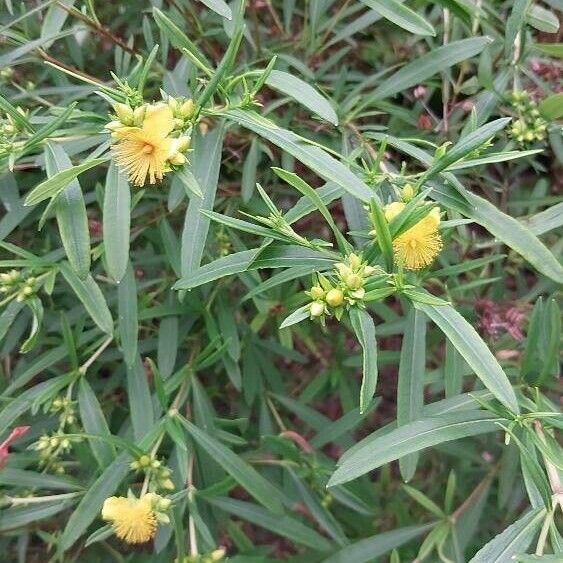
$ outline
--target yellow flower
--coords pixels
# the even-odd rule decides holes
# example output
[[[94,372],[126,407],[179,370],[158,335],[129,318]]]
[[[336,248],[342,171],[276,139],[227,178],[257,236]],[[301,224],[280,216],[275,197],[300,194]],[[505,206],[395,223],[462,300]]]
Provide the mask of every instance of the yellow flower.
[[[438,231],[438,227],[440,220],[439,209],[436,207],[426,216],[412,227],[393,240],[393,248],[395,256],[395,261],[404,261],[404,267],[411,270],[418,270],[432,263],[442,248],[442,241]]]
[[[158,495],[151,493],[147,493],[139,499],[132,497],[128,498],[124,497],[112,497],[105,499],[101,515],[103,520],[111,522],[116,535],[121,539],[128,543],[133,544],[145,543],[153,538],[155,534],[157,526],[157,517],[153,507],[155,502],[158,501]]]
[[[189,137],[174,138],[169,136],[174,128],[174,120],[172,112],[168,105],[162,104],[147,105],[141,127],[120,127],[114,130],[112,134],[118,141],[113,147],[113,153],[117,164],[126,171],[132,183],[138,186],[142,186],[148,181],[151,185],[162,180],[166,172],[170,171],[170,164],[179,165],[185,163],[185,157],[182,153],[189,147]]]

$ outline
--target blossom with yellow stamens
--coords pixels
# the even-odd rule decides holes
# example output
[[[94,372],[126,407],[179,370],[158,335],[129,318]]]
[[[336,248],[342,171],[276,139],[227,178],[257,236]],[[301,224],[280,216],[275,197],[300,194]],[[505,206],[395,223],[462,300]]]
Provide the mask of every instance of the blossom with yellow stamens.
[[[417,270],[427,266],[432,263],[442,248],[442,241],[438,230],[438,226],[440,222],[440,213],[438,207],[434,207],[426,216],[413,226],[393,240],[393,248],[395,256],[395,260],[398,262],[402,261],[406,269]],[[391,221],[395,217],[404,209],[405,204],[401,202],[394,202],[386,207],[385,214],[387,221]]]
[[[118,165],[126,171],[131,182],[138,186],[142,186],[146,183],[154,184],[162,180],[166,172],[171,171],[171,165],[180,166],[187,160],[184,154],[189,145],[189,136],[171,137],[170,133],[174,130],[175,123],[172,111],[167,104],[159,103],[146,106],[141,127],[124,126],[116,128],[111,127],[113,137],[117,139],[117,143],[112,147],[114,157]]]
[[[154,537],[158,525],[155,507],[161,499],[158,494],[148,493],[139,498],[133,497],[112,497],[105,499],[101,515],[103,520],[111,522],[116,535],[119,538],[130,544],[136,544],[145,543]]]

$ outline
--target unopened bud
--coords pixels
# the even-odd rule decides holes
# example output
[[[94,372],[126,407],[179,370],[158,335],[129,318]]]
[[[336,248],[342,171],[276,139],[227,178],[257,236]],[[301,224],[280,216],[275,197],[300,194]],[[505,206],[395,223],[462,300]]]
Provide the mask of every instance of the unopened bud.
[[[359,256],[353,253],[349,255],[348,260],[350,265],[354,270],[360,267],[361,263],[361,260]]]
[[[323,303],[317,301],[310,304],[310,315],[313,317],[319,317],[323,315],[325,311],[325,307]]]
[[[362,286],[363,282],[363,278],[358,274],[351,274],[347,276],[344,280],[347,287],[352,290],[356,290],[360,288]]]
[[[174,165],[175,166],[179,166],[183,165],[186,161],[186,157],[182,154],[178,152],[176,152],[169,160],[170,164]]]
[[[312,286],[310,290],[310,295],[313,300],[319,300],[323,299],[325,295],[325,291],[319,286]]]
[[[406,183],[403,187],[401,191],[401,199],[405,202],[406,202],[410,201],[413,197],[415,193],[414,187],[410,183]]]
[[[125,125],[132,125],[134,118],[134,111],[129,105],[121,103],[114,103],[113,107],[115,114],[118,117],[119,121]]]
[[[192,99],[188,99],[190,100],[185,101],[180,107],[179,111],[180,115],[186,119],[190,118],[192,116],[194,108],[194,104]]]
[[[325,300],[326,300],[327,304],[333,307],[337,307],[341,305],[343,301],[344,297],[343,292],[337,288],[333,288],[327,292]]]
[[[171,479],[167,479],[159,481],[159,484],[162,489],[169,490],[174,490],[175,488],[175,486]]]

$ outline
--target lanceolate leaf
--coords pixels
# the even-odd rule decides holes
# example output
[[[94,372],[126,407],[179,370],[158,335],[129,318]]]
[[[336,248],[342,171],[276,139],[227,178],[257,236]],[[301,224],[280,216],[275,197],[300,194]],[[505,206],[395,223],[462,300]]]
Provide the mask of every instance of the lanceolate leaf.
[[[102,331],[111,334],[113,331],[113,321],[103,294],[98,286],[90,274],[82,281],[68,265],[67,263],[61,263],[60,268],[63,275],[72,288],[76,295],[82,303],[92,319]]]
[[[496,397],[501,402],[515,413],[519,413],[519,408],[514,391],[506,375],[489,349],[471,325],[450,305],[435,305],[418,302],[414,302],[415,307],[426,314],[430,319],[434,321],[456,348],[483,383]]]
[[[279,127],[273,122],[253,112],[236,109],[227,111],[224,115],[235,121],[244,127],[249,129],[278,146],[299,160],[327,181],[332,181],[361,200],[366,202],[375,197],[375,193],[356,176],[343,164],[330,155],[326,151],[298,136],[292,132]]]
[[[479,54],[492,40],[487,37],[477,37],[453,42],[433,50],[419,58],[412,61],[390,77],[384,80],[380,86],[372,94],[375,99],[383,99],[422,82],[442,71],[452,66]]]
[[[331,545],[327,539],[322,536],[316,531],[297,520],[289,516],[285,516],[273,515],[259,506],[250,503],[228,498],[217,498],[209,501],[215,506],[225,511],[251,522],[256,525],[288,538],[293,541],[311,548],[318,551],[330,551]]]
[[[280,495],[276,489],[253,468],[245,462],[228,448],[211,436],[184,418],[179,418],[186,429],[199,446],[205,451],[246,490],[273,513],[281,514],[282,508],[280,499]]]
[[[348,563],[353,561],[355,563],[367,563],[418,537],[432,529],[433,524],[424,524],[424,525],[404,527],[381,533],[354,543],[341,549],[322,562],[324,563]]]
[[[378,373],[377,358],[377,345],[375,327],[373,320],[370,315],[366,310],[355,307],[350,310],[350,319],[355,333],[363,350],[363,369],[362,382],[360,394],[360,413],[364,412],[368,407],[375,393],[377,382]]]
[[[212,209],[216,194],[223,140],[223,127],[221,126],[210,132],[206,136],[196,135],[193,143],[194,149],[189,159],[193,162],[192,172],[203,193],[203,199],[195,196],[191,199],[186,212],[181,245],[181,265],[182,277],[186,277],[195,271],[200,265],[202,259],[210,221],[201,211]]]
[[[484,411],[473,410],[443,414],[434,418],[424,418],[410,423],[391,431],[355,450],[353,454],[347,455],[340,466],[335,470],[327,486],[335,486],[352,480],[396,459],[404,456],[441,443],[466,437],[499,430],[498,422],[504,420]]]
[[[267,85],[288,95],[294,98],[300,103],[321,117],[334,125],[338,125],[338,118],[331,104],[312,87],[306,82],[288,73],[272,69],[266,81]]]
[[[516,555],[524,553],[532,542],[540,528],[546,512],[544,508],[539,508],[529,512],[516,521],[488,543],[471,559],[470,563],[488,563],[493,561],[496,563],[511,563]]]
[[[104,195],[103,216],[103,238],[106,261],[109,275],[118,282],[124,277],[129,257],[130,215],[130,204],[131,198],[129,185],[126,177],[113,162],[107,172]]]
[[[34,205],[57,195],[73,180],[80,174],[87,170],[95,167],[102,163],[106,162],[109,158],[99,158],[87,161],[83,163],[61,171],[55,174],[37,186],[29,193],[25,199],[24,205],[29,206]]]
[[[397,391],[397,424],[402,425],[418,419],[422,416],[423,396],[426,356],[426,316],[420,311],[411,307],[408,314],[406,328],[402,342]],[[399,459],[401,474],[405,481],[409,481],[414,475],[418,458],[417,454],[412,454]]]
[[[90,242],[85,203],[80,185],[77,179],[73,179],[62,191],[57,197],[55,205],[55,210],[61,238],[70,264],[78,276],[83,279],[88,275],[90,267]],[[72,167],[70,159],[59,144],[50,143],[46,145],[45,154],[47,174],[50,178]]]
[[[412,33],[425,36],[426,35],[435,36],[436,32],[431,24],[421,16],[397,0],[360,0],[365,4],[374,10],[382,16],[402,28]]]

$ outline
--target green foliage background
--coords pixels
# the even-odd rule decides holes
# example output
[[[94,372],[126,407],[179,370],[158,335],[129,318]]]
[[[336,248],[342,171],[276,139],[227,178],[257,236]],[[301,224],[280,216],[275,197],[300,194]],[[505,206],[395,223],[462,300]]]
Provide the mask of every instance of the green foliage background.
[[[232,562],[507,561],[561,561],[563,540],[557,527],[561,517],[560,364],[563,201],[561,195],[563,90],[561,80],[560,1],[378,0],[161,0],[130,2],[4,0],[0,13],[0,267],[4,274],[0,299],[0,440],[17,427],[30,426],[24,434],[0,447],[0,545],[6,561],[210,561],[220,546]],[[190,163],[169,173],[160,185],[134,189],[112,161],[107,125],[114,102],[155,101],[168,96],[195,100]],[[130,466],[146,455],[158,457],[172,479],[170,523],[160,525],[154,543],[135,548],[117,540],[99,516],[105,498],[142,490],[143,474]],[[311,275],[330,271],[352,251],[387,274],[384,280],[369,286],[364,300],[322,325],[309,318]],[[431,267],[407,274],[393,262],[392,240],[429,212],[422,199],[441,205],[444,249]],[[420,196],[392,223],[381,220],[383,206],[399,197],[406,184],[414,185]],[[37,446],[48,436],[57,442],[46,463]]]

